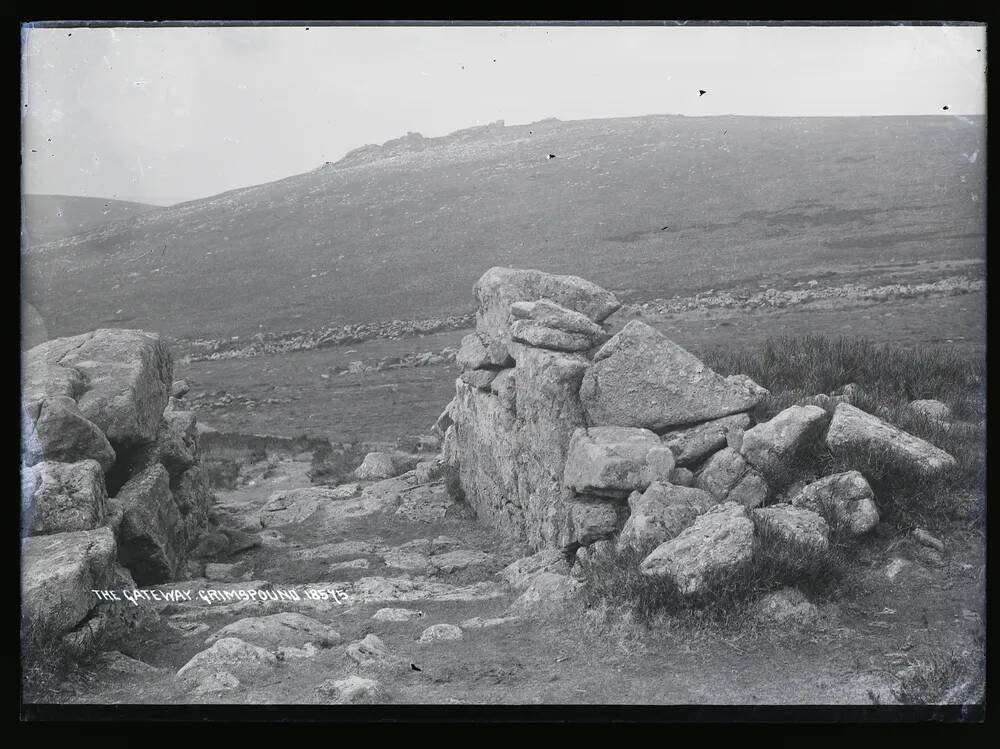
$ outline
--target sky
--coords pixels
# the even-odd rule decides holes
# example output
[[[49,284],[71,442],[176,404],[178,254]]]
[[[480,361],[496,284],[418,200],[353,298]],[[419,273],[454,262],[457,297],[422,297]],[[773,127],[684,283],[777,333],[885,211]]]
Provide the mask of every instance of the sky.
[[[366,144],[384,142],[412,131],[431,137],[502,119],[513,126],[552,117],[565,120],[661,114],[799,116],[982,115],[986,108],[986,26],[774,27],[297,27],[162,28],[22,28],[22,187],[24,192],[94,196],[165,205],[302,173]]]

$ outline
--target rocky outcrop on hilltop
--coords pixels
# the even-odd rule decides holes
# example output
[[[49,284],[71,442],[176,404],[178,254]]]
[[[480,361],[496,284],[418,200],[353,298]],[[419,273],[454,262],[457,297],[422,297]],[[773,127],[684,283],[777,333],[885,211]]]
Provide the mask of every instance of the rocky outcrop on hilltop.
[[[867,533],[878,523],[878,511],[865,475],[865,455],[912,474],[933,478],[955,467],[954,459],[936,447],[856,408],[841,397],[816,396],[818,404],[795,405],[758,424],[752,413],[770,393],[745,375],[723,376],[648,325],[635,319],[616,331],[612,315],[621,306],[613,294],[583,279],[528,270],[492,268],[475,284],[477,330],[464,338],[456,360],[461,368],[455,396],[434,427],[443,437],[442,459],[457,473],[466,502],[501,536],[536,551],[550,549],[565,556],[598,542],[644,551],[643,574],[671,577],[683,593],[698,593],[706,580],[742,565],[753,555],[756,535],[765,531],[783,543],[825,548],[830,528],[849,534]],[[817,451],[824,451],[856,463],[857,470],[823,477]]]
[[[93,590],[119,590],[165,582],[181,574],[189,552],[209,523],[208,511],[213,498],[199,464],[196,419],[171,392],[181,393],[183,387],[173,388],[171,353],[157,335],[135,330],[103,329],[82,335],[52,340],[30,349],[24,356],[22,467],[22,575],[23,621],[26,630],[51,636],[92,637],[104,626],[116,623],[116,616]]]

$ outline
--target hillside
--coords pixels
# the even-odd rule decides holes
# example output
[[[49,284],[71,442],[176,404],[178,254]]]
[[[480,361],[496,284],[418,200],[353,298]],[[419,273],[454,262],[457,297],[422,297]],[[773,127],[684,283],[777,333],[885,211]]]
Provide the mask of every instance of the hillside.
[[[63,239],[78,234],[91,231],[109,222],[137,215],[157,208],[157,206],[134,202],[100,198],[60,195],[29,194],[22,196],[22,226],[25,245],[30,246]]]
[[[434,139],[411,134],[381,146],[367,146],[311,172],[201,200],[121,218],[78,235],[31,248],[26,256],[27,300],[40,310],[51,335],[67,335],[98,327],[141,327],[181,338],[239,336],[397,318],[412,319],[470,312],[472,283],[491,265],[530,267],[593,278],[629,302],[732,286],[806,279],[847,268],[894,267],[928,260],[985,258],[985,120],[952,117],[786,118],[648,116],[623,119],[563,122],[555,120],[505,128],[500,122]]]

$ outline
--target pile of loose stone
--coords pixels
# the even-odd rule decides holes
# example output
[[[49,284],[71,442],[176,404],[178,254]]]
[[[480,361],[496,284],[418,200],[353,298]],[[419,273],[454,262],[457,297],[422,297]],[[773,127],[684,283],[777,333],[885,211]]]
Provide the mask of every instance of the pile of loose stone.
[[[82,646],[111,627],[132,626],[124,616],[133,607],[103,603],[93,590],[121,590],[168,581],[183,572],[189,552],[209,525],[209,509],[213,500],[198,459],[198,433],[194,413],[183,409],[184,383],[172,383],[172,354],[157,335],[135,330],[101,329],[90,333],[47,341],[24,354],[22,385],[22,614],[24,630],[48,638],[66,637]]]
[[[932,478],[954,466],[956,460],[942,450],[852,405],[859,391],[855,385],[787,408],[766,422],[755,423],[750,413],[769,393],[745,375],[722,376],[644,322],[615,320],[620,304],[611,293],[583,279],[528,270],[492,268],[476,283],[477,329],[463,340],[457,359],[463,371],[456,382],[456,396],[435,425],[443,437],[443,459],[459,474],[466,501],[506,539],[525,542],[531,551],[551,549],[585,558],[589,546],[651,550],[640,563],[643,574],[671,578],[683,593],[697,594],[712,576],[739,568],[753,556],[756,538],[765,526],[791,547],[822,549],[828,545],[831,524],[849,534],[867,534],[880,521],[873,492],[864,474],[870,467],[865,455],[913,476]],[[814,457],[818,448],[859,461],[854,470],[823,476]]]

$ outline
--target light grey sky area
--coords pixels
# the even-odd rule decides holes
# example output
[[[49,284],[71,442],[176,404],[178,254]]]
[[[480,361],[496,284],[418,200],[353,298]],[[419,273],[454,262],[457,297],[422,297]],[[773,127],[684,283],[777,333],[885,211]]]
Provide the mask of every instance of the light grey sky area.
[[[131,28],[23,28],[22,35],[23,192],[92,196],[164,204],[194,199],[307,171],[365,144],[380,143],[414,130],[430,137],[501,119],[516,125],[553,117],[565,120],[658,114],[802,116],[933,115],[980,115],[985,113],[986,26],[888,27],[299,27]]]

